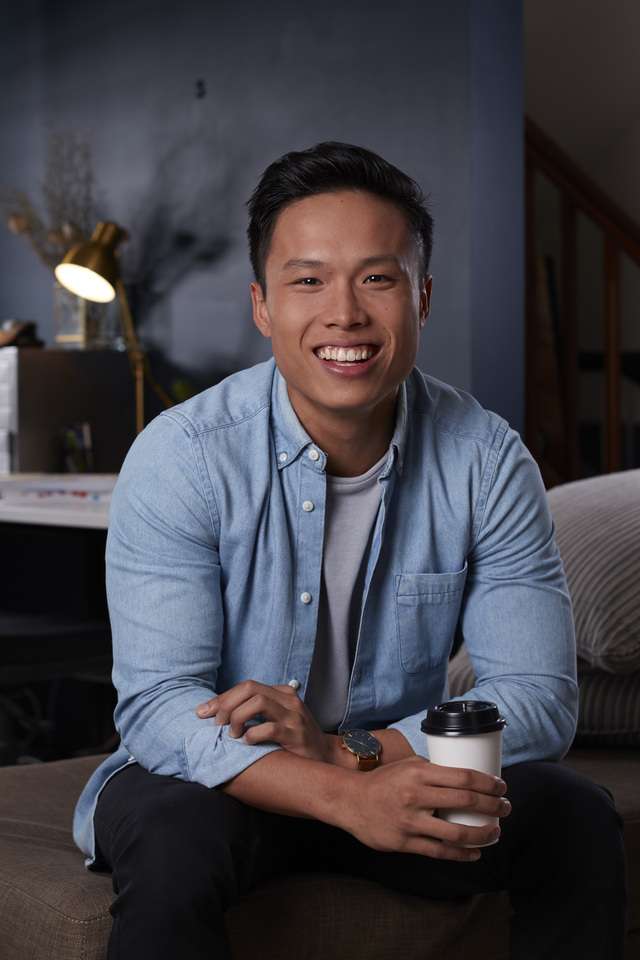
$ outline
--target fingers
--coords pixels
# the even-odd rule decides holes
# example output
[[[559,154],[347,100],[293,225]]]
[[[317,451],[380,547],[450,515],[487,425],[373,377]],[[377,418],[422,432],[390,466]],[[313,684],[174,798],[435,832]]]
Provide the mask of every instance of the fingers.
[[[286,738],[287,730],[280,724],[273,722],[266,722],[258,725],[249,727],[246,731],[243,738],[245,742],[251,745],[266,742],[274,742],[286,747],[287,742]]]
[[[429,792],[429,806],[438,809],[448,809],[459,810],[463,809],[494,817],[507,817],[511,811],[511,805],[507,798],[501,797],[492,797],[472,790],[437,788],[432,788]]]
[[[423,837],[432,837],[443,842],[447,846],[451,845],[459,847],[478,846],[494,842],[500,835],[500,827],[492,823],[481,826],[472,826],[450,822],[431,816],[422,817],[416,817],[412,826],[408,831],[411,835]]]
[[[502,796],[506,792],[507,786],[503,779],[479,771],[463,768],[442,766],[434,763],[420,763],[416,765],[417,776],[425,785],[438,786],[467,791],[472,791],[492,796]]]
[[[239,737],[244,733],[245,724],[251,719],[258,717],[271,721],[283,721],[287,710],[274,700],[263,694],[258,694],[232,710],[228,719],[230,736]],[[224,722],[218,714],[216,720],[219,724]]]
[[[227,724],[232,712],[243,703],[257,695],[262,694],[280,703],[284,706],[302,703],[293,688],[288,685],[269,685],[250,680],[246,680],[221,694],[204,702],[195,709],[199,717],[206,718],[215,717],[218,724]]]

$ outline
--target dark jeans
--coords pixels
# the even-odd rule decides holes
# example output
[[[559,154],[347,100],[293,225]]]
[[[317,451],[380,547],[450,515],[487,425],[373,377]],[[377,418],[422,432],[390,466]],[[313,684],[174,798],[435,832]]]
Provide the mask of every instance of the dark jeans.
[[[415,854],[378,852],[360,843],[352,835],[318,821],[266,813],[239,802],[219,790],[150,772],[133,763],[108,781],[99,798],[95,818],[98,853],[111,871],[115,898],[110,909],[113,921],[107,960],[209,960],[230,957],[221,915],[236,898],[269,878],[292,871],[333,871],[367,878],[393,889],[431,898],[444,898],[507,889],[513,910],[511,925],[511,956],[520,960],[555,958],[589,960],[622,960],[626,909],[625,870],[621,820],[608,791],[561,765],[549,761],[518,764],[503,771],[513,809],[511,815],[501,820],[502,832],[499,843],[483,849],[480,861],[466,863],[433,859]]]

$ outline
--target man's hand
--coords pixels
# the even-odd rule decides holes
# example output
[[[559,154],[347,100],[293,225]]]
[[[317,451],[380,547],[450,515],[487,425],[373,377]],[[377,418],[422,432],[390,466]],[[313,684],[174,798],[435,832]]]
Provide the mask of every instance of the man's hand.
[[[332,754],[330,737],[321,730],[311,713],[292,686],[286,685],[268,685],[249,680],[236,685],[218,696],[198,706],[196,712],[202,718],[215,717],[217,724],[229,724],[231,737],[244,737],[244,741],[251,745],[268,741],[277,743],[290,752],[309,759],[331,762]],[[246,722],[257,717],[264,718],[259,724],[245,728]]]
[[[506,789],[504,781],[477,771],[439,766],[419,757],[410,757],[375,769],[352,780],[352,787],[345,811],[343,826],[364,844],[376,850],[414,853],[438,859],[467,861],[479,859],[480,852],[465,848],[465,844],[482,844],[496,839],[496,828],[492,826],[475,827],[450,823],[434,816],[434,810],[447,808],[464,809],[499,817],[507,816],[511,810],[509,802],[502,797]]]

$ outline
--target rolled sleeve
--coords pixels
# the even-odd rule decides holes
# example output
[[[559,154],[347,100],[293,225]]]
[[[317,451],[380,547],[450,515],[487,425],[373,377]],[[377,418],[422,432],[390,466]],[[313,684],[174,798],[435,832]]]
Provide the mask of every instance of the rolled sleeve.
[[[200,719],[195,712],[197,705],[216,694],[224,631],[218,542],[218,517],[212,492],[195,438],[178,412],[157,416],[136,439],[125,460],[113,495],[106,551],[106,583],[113,642],[113,682],[119,696],[113,719],[125,747],[145,769],[212,787],[226,781],[266,754],[281,748],[276,744],[250,745],[229,736],[227,726],[218,726],[213,719]]]
[[[395,729],[402,733],[416,755],[428,759],[429,755],[427,747],[427,739],[425,734],[421,730],[421,723],[427,713],[425,708],[421,713],[409,716],[393,723],[389,724],[387,729]]]

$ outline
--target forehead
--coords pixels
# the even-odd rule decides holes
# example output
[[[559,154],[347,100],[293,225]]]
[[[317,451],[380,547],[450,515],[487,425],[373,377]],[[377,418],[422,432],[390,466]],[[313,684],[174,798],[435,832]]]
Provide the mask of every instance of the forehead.
[[[418,246],[408,220],[403,211],[392,202],[365,191],[341,190],[307,197],[289,204],[279,213],[273,231],[267,260],[279,261],[293,256],[326,261],[334,257],[364,257],[382,253],[394,253],[403,256]]]

